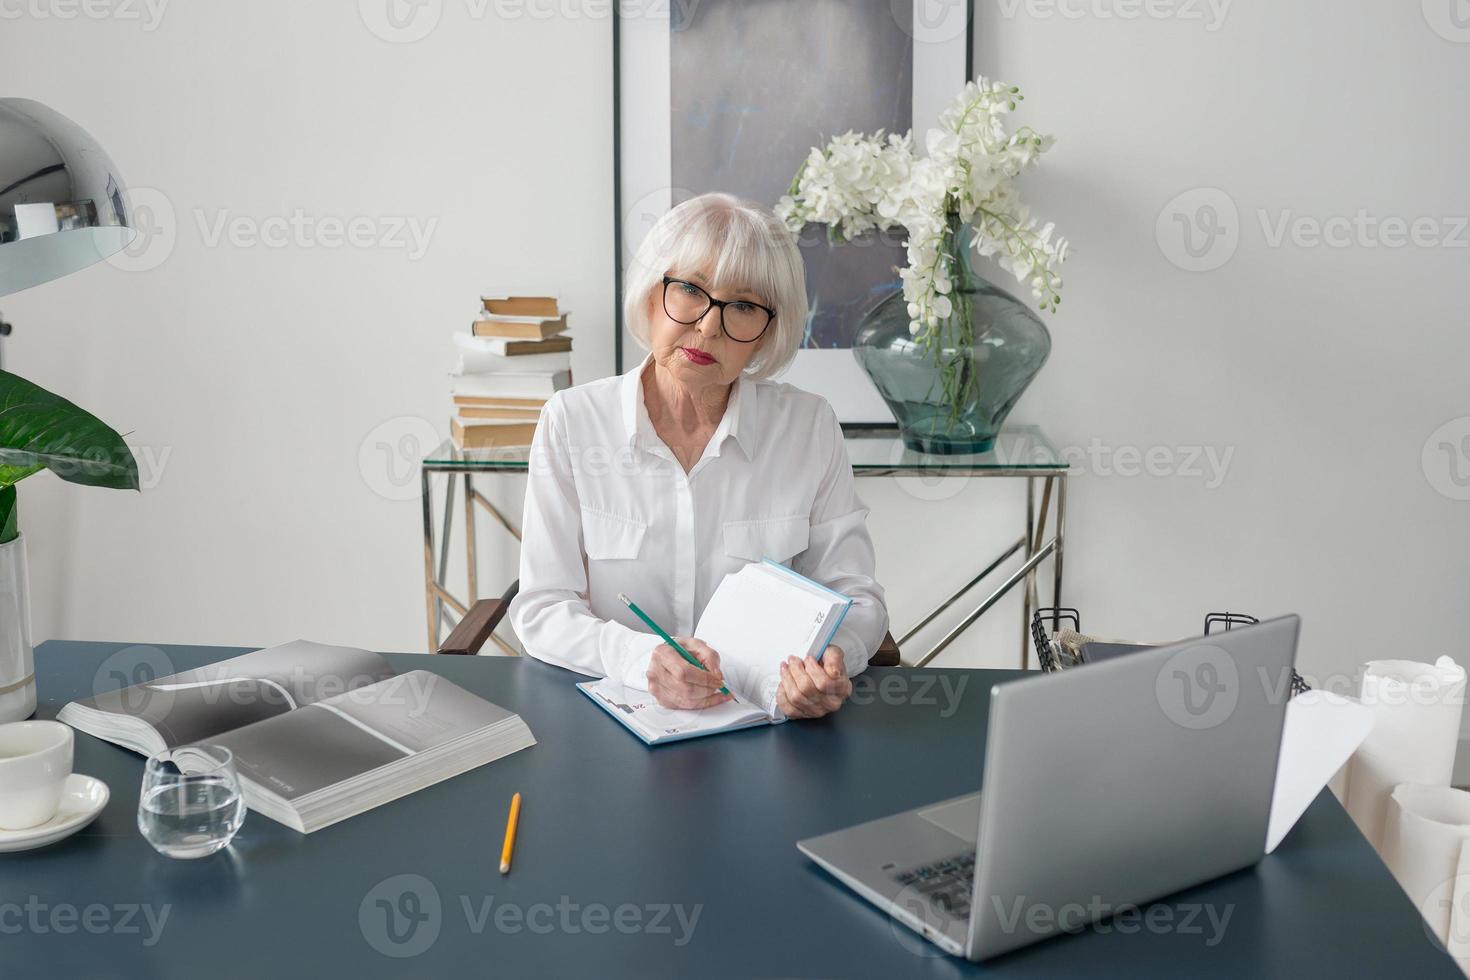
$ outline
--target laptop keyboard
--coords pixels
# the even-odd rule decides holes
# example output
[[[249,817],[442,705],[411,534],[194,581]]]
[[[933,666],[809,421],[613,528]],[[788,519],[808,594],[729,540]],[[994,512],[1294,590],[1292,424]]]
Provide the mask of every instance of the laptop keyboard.
[[[975,869],[976,851],[968,851],[948,858],[895,873],[893,878],[902,886],[913,889],[925,897],[939,910],[962,920],[969,916]]]

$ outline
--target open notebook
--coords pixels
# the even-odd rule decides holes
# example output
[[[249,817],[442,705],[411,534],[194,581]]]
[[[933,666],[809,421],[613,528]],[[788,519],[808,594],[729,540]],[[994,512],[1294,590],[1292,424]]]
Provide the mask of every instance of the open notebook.
[[[650,693],[608,679],[578,684],[579,689],[650,745],[784,720],[777,704],[781,662],[789,656],[822,656],[851,604],[851,599],[767,558],[724,577],[695,626],[694,635],[719,652],[721,667],[734,700],[698,712],[661,708]]]

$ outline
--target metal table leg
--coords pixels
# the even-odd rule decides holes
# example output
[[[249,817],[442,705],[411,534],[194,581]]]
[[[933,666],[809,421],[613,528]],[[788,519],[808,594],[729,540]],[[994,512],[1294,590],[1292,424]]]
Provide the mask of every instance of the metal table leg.
[[[1055,530],[1055,549],[1053,607],[1059,610],[1062,605],[1062,592],[1066,496],[1068,480],[1067,474],[1064,472],[1053,479],[1058,479],[1058,497]],[[1053,623],[1053,632],[1059,628],[1059,614],[1054,612]]]
[[[477,566],[475,520],[474,506],[476,493],[473,487],[471,476],[467,471],[464,475],[464,515],[466,543],[468,606],[473,607],[478,598],[477,581]]]
[[[927,616],[899,642],[900,647],[915,633],[968,589],[1018,550],[1024,550],[1026,560],[1023,565],[977,607],[911,666],[920,667],[927,665],[963,632],[1018,584],[1023,585],[1023,611],[1029,624],[1029,609],[1034,599],[1036,567],[1047,557],[1059,553],[1062,510],[1065,483],[1055,476],[1046,476],[1044,482],[1039,511],[1033,510],[1033,480],[1028,476],[1027,497],[1027,534],[970,583]],[[1058,498],[1057,533],[1049,540],[1044,540],[1054,487]],[[1029,641],[1023,636],[1021,661],[1023,669],[1029,666]],[[1054,580],[1059,595],[1060,573]]]
[[[1007,560],[1025,547],[1026,541],[1022,539],[1016,541],[967,583],[935,607],[900,638],[896,641],[900,648],[934,619],[937,615],[945,610]]]
[[[442,537],[438,545],[438,563],[436,572],[431,471],[421,470],[421,490],[423,505],[424,554],[426,583],[426,612],[428,640],[427,653],[437,652],[441,635],[446,601],[462,616],[467,608],[449,595],[443,584],[447,576],[448,561],[452,523],[455,476],[454,472],[447,472]]]
[[[1030,648],[1029,625],[1031,605],[1035,576],[1030,574],[1023,587],[1021,637],[1021,669],[1028,669]],[[1034,534],[1034,477],[1027,476],[1025,485],[1026,509],[1024,536],[1027,545],[1025,558],[1029,560],[1034,552],[1032,545]]]
[[[472,474],[468,471],[423,469],[421,473],[421,492],[423,504],[423,537],[425,576],[425,605],[428,652],[437,652],[447,619],[451,627],[478,601],[478,547],[475,514],[476,505],[480,506],[517,540],[521,540],[521,530],[474,486]],[[468,597],[463,603],[446,588],[451,547],[450,542],[455,507],[456,477],[463,477],[463,497],[465,545]],[[439,541],[435,541],[435,519],[431,475],[435,472],[445,473],[444,508]],[[517,651],[498,636],[492,634],[491,638],[507,655],[517,655]]]
[[[1055,541],[1049,541],[1034,554],[984,601],[962,621],[953,628],[933,647],[912,666],[922,667],[928,664],[956,638],[997,602],[1018,583],[1023,581],[1054,549]]]
[[[425,467],[421,472],[421,486],[423,517],[423,538],[427,642],[426,652],[433,653],[438,647],[436,622],[437,598],[435,589],[433,523],[430,471]]]
[[[442,632],[442,613],[444,601],[448,598],[445,586],[447,578],[456,476],[452,471],[447,474],[441,537],[438,556],[438,573],[434,583],[434,589],[436,600],[433,636],[430,653],[437,651]],[[461,615],[466,611],[464,607],[460,607]]]
[[[473,500],[485,509],[518,543],[523,539],[520,529],[513,523],[487,498],[477,491],[472,491]]]

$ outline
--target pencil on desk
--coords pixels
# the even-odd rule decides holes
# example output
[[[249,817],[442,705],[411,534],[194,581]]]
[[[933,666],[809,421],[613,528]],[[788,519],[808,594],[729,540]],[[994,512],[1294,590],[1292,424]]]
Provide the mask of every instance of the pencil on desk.
[[[687,662],[701,670],[708,671],[707,667],[679,644],[623,593],[619,593],[618,598],[671,647],[679,653]],[[730,696],[729,690],[722,686],[719,690],[720,694]]]
[[[502,875],[507,874],[510,869],[516,834],[521,803],[521,795],[518,791],[513,796],[510,807],[499,869]]]

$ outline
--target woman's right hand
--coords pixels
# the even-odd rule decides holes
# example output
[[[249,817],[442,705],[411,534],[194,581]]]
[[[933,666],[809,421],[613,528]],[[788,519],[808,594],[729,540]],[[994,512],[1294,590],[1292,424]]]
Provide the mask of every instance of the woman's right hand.
[[[701,661],[707,669],[702,670],[689,663],[669,644],[662,644],[654,649],[647,674],[648,688],[662,707],[674,709],[702,709],[728,701],[731,697],[718,691],[725,683],[719,664],[719,654],[707,644],[697,638],[680,636],[674,638],[682,647]]]

